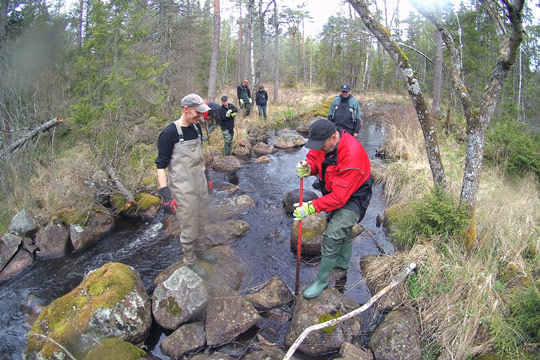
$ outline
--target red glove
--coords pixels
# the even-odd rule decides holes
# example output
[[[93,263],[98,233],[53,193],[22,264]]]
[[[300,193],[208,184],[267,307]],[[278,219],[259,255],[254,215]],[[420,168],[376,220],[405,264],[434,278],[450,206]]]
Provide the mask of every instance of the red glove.
[[[207,184],[209,193],[210,191],[211,193],[214,189],[212,181],[208,181]]]
[[[158,192],[162,199],[163,205],[166,213],[168,214],[175,215],[176,211],[175,207],[177,203],[172,197],[172,195],[169,186],[164,186],[166,187],[160,188]]]

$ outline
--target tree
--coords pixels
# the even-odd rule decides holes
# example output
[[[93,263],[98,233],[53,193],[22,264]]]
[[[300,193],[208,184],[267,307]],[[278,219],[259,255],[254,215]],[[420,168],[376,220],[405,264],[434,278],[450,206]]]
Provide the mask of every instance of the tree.
[[[208,91],[208,95],[207,97],[209,101],[215,101],[216,95],[217,73],[220,39],[220,25],[221,21],[220,16],[220,4],[219,0],[214,0],[214,24],[212,56],[211,60],[209,76]]]
[[[388,32],[379,22],[375,20],[369,9],[365,0],[348,0],[351,5],[356,9],[365,25],[377,38],[394,62],[399,68],[407,83],[408,91],[412,99],[424,137],[427,155],[431,170],[433,180],[435,185],[446,188],[446,182],[444,169],[442,163],[436,134],[432,118],[430,114],[418,80],[407,58],[404,53],[396,43],[391,38]]]

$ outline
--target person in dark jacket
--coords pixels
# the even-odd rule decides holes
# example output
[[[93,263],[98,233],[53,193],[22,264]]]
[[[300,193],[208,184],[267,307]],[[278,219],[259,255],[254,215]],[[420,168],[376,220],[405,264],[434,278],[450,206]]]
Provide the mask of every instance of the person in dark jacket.
[[[314,200],[300,204],[295,204],[294,216],[297,220],[301,220],[305,217],[323,211],[331,214],[331,218],[323,235],[323,242],[321,248],[321,259],[316,280],[303,293],[304,298],[315,298],[328,286],[328,277],[334,268],[348,270],[352,251],[353,225],[362,220],[366,212],[372,193],[371,167],[369,158],[359,141],[345,131],[337,129],[335,124],[325,118],[312,123],[308,140],[305,146],[310,149],[305,160],[297,164],[297,172],[299,177],[317,176],[320,180],[322,196]]]
[[[356,137],[358,136],[361,125],[361,113],[359,101],[351,95],[351,88],[349,84],[344,84],[341,89],[341,95],[336,96],[332,102],[329,110],[328,119],[336,124],[337,128],[343,130]]]
[[[268,99],[268,95],[263,85],[260,85],[256,94],[256,104],[258,107],[258,113],[259,117],[260,117],[264,116],[265,120],[267,118],[266,109]]]
[[[221,128],[224,141],[224,149],[225,155],[230,155],[232,148],[232,142],[234,134],[234,119],[238,113],[238,109],[234,105],[229,103],[227,96],[222,96],[221,100],[222,104],[216,113],[216,119]]]
[[[248,86],[248,80],[243,80],[241,84],[237,87],[237,95],[240,105],[240,109],[243,109],[244,113],[245,116],[249,116],[252,102],[251,94],[250,90]]]
[[[210,128],[210,133],[213,129],[213,128],[217,121],[216,118],[216,112],[221,106],[220,104],[213,102],[205,102],[207,106],[211,109],[203,114],[204,118],[205,121]]]

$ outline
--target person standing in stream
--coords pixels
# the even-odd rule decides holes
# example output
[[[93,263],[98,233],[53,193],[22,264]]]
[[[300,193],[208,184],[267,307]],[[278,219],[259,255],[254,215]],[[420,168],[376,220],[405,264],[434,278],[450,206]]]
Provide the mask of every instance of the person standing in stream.
[[[301,220],[305,217],[322,211],[330,213],[331,218],[326,229],[323,234],[323,242],[321,248],[321,259],[316,280],[303,293],[304,298],[315,298],[328,286],[328,277],[334,268],[347,270],[351,259],[353,234],[352,229],[355,224],[363,219],[370,201],[372,193],[372,187],[370,160],[362,145],[351,135],[343,130],[337,129],[335,124],[326,119],[321,119],[312,124],[306,146],[309,150],[304,161],[297,164],[297,173],[299,177],[317,176],[320,181],[322,196],[312,201],[295,204],[296,208],[293,213],[296,220]]]
[[[166,126],[159,135],[158,144],[158,155],[155,161],[157,169],[157,178],[159,190],[165,212],[175,215],[182,228],[180,239],[185,265],[202,278],[207,278],[208,272],[199,264],[200,260],[213,264],[217,262],[217,258],[213,255],[203,251],[209,242],[205,230],[206,220],[209,204],[209,192],[212,188],[212,184],[209,180],[205,165],[202,146],[202,133],[199,121],[205,112],[211,110],[198,94],[190,94],[181,99],[182,113],[180,118]]]

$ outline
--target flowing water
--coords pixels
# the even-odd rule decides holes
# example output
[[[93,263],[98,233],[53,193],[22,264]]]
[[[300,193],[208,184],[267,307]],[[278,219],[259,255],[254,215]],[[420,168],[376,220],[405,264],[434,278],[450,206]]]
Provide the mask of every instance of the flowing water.
[[[22,306],[29,295],[37,297],[43,304],[47,304],[70,291],[81,282],[85,273],[111,261],[120,262],[134,267],[140,274],[146,289],[150,293],[154,290],[152,281],[161,271],[182,258],[179,240],[167,238],[163,230],[160,215],[156,219],[147,221],[120,220],[113,231],[97,244],[81,254],[74,254],[51,260],[38,260],[29,268],[14,278],[0,284],[0,359],[21,359],[27,342],[26,335],[31,327]],[[293,218],[285,213],[282,202],[283,195],[290,191],[299,190],[299,179],[296,175],[296,164],[305,158],[308,149],[302,148],[285,151],[281,150],[269,156],[272,162],[265,164],[255,164],[253,160],[243,164],[243,168],[231,173],[210,173],[213,180],[223,180],[239,185],[239,192],[249,195],[255,201],[255,207],[240,217],[250,224],[251,228],[245,235],[231,244],[235,257],[248,271],[240,291],[248,289],[264,282],[276,274],[294,291],[296,275],[296,254],[289,249]],[[361,223],[366,230],[354,239],[353,254],[344,289],[344,293],[361,304],[365,303],[371,296],[362,278],[359,264],[360,256],[393,252],[393,245],[388,242],[382,228],[376,227],[376,216],[384,211],[384,201],[380,184],[374,184],[371,202],[366,215]],[[372,160],[376,149],[381,145],[384,128],[379,122],[367,119],[360,135],[360,140]],[[159,344],[167,334],[155,324],[146,343],[146,349],[158,358],[168,359],[161,353]],[[315,279],[317,259],[303,258],[300,274],[300,291]],[[373,330],[368,324],[374,322],[365,317],[362,332],[367,333]],[[311,190],[314,178],[304,179],[304,189]],[[283,338],[285,333],[280,333],[278,337]]]

